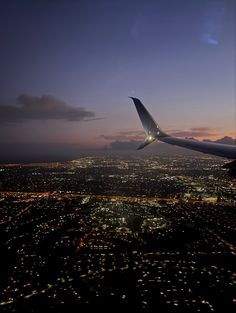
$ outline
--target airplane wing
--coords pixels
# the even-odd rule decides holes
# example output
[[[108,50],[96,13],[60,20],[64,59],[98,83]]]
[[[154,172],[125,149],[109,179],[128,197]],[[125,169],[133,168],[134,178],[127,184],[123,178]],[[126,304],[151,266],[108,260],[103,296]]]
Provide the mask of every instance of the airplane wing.
[[[221,144],[209,142],[203,142],[195,140],[179,138],[171,136],[162,131],[151,115],[147,110],[139,99],[131,97],[134,103],[138,113],[144,129],[147,136],[144,142],[138,149],[142,149],[143,148],[157,139],[163,142],[174,145],[193,150],[201,152],[230,159],[236,159],[236,145],[231,145]]]

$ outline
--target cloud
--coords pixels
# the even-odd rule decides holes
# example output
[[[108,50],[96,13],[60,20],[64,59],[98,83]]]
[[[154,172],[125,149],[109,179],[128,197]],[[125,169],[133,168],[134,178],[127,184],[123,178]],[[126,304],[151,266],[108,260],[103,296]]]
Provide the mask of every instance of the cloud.
[[[114,135],[102,135],[99,137],[109,141],[135,141],[144,140],[145,136],[144,131],[141,131],[131,130],[129,131],[121,131],[117,133]]]
[[[198,131],[207,132],[212,131],[212,128],[208,127],[195,127],[190,129],[193,131]]]
[[[145,134],[143,130],[138,131],[136,130],[130,130],[126,131],[120,131],[113,135],[101,135],[100,138],[102,138],[108,141],[113,142],[123,142],[136,141],[141,142],[145,139]],[[179,129],[171,130],[167,131],[167,133],[177,137],[189,137],[202,138],[206,138],[210,136],[216,136],[216,134],[212,132],[216,131],[215,130],[208,127],[196,127],[188,130],[177,130]]]
[[[215,141],[212,142],[214,142],[223,144],[236,145],[236,139],[233,138],[228,136],[226,136],[224,137],[219,139]],[[209,140],[205,139],[207,140],[202,140],[205,141],[211,142],[213,141]]]
[[[126,150],[131,151],[129,150],[135,151],[137,148],[141,143],[141,141],[132,140],[130,141],[121,141],[117,140],[115,141],[114,141],[109,144],[109,148],[113,150]]]
[[[0,105],[0,122],[21,122],[29,120],[57,120],[76,121],[80,121],[92,119],[96,118],[94,112],[88,111],[81,107],[73,107],[69,105],[63,101],[53,96],[49,95],[43,95],[40,97],[36,97],[24,94],[21,95],[16,98],[17,103],[13,106],[14,105]]]
[[[188,130],[173,130],[169,132],[172,136],[181,137],[187,137],[202,138],[210,136],[214,136],[218,135],[213,132],[216,130],[208,127],[196,127]]]

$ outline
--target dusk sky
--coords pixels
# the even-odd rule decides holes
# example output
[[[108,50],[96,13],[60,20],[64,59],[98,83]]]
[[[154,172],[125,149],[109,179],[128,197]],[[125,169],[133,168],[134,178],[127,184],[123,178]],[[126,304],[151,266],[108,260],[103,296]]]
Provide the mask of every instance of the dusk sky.
[[[141,125],[132,102],[129,96],[140,98],[164,130],[178,136],[192,136],[198,139],[215,139],[227,136],[235,137],[235,57],[236,53],[235,32],[235,0],[144,0],[140,1],[84,0],[20,1],[2,0],[0,6],[0,38],[1,42],[0,59],[0,149],[6,144],[26,144],[53,145],[57,144],[66,145],[75,144],[82,148],[99,148],[117,141],[139,140],[143,137]]]

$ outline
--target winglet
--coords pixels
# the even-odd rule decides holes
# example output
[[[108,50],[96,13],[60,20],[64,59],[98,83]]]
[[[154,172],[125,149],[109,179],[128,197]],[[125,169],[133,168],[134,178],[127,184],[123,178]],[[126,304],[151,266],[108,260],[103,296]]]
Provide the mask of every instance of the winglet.
[[[130,97],[133,101],[135,105],[137,111],[143,127],[146,134],[146,138],[144,142],[138,147],[138,150],[143,148],[159,138],[169,136],[163,132],[155,121],[154,119],[148,111],[144,106],[141,101],[137,98]]]

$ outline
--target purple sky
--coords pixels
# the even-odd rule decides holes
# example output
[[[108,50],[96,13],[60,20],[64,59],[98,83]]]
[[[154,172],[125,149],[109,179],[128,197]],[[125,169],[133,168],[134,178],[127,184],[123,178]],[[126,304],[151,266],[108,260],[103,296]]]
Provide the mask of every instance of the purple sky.
[[[82,147],[101,147],[117,140],[134,140],[142,138],[141,125],[129,96],[139,97],[154,116],[164,130],[183,136],[193,136],[199,139],[210,138],[219,138],[225,135],[235,138],[235,0],[200,0],[196,1],[182,0],[144,0],[140,1],[84,0],[21,1],[3,0],[0,4],[0,37],[1,41],[0,64],[0,146],[6,143],[13,144],[30,143],[49,144],[77,144]]]

